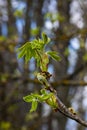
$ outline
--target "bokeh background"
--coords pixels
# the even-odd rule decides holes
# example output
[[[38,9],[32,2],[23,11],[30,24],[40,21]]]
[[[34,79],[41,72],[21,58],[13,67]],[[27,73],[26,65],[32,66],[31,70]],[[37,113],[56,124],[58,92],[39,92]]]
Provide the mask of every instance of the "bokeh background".
[[[33,92],[37,92],[41,89],[41,85],[36,83],[36,78],[32,75],[36,70],[36,65],[34,59],[33,59],[26,65],[24,59],[17,59],[16,49],[22,45],[26,42],[35,39],[33,38],[41,37],[41,33],[44,32],[51,38],[51,41],[47,48],[48,49],[53,50],[58,52],[62,60],[60,62],[56,62],[50,59],[49,69],[48,70],[53,76],[50,82],[53,82],[53,86],[56,89],[59,96],[63,103],[67,106],[73,106],[80,116],[85,120],[87,120],[87,0],[0,0],[0,130],[71,130],[69,129],[76,130],[87,130],[87,129],[74,121],[65,117],[58,112],[56,114],[47,104],[39,104],[37,111],[33,113],[29,113],[29,110],[32,104],[25,103],[23,100],[23,96],[27,95]]]

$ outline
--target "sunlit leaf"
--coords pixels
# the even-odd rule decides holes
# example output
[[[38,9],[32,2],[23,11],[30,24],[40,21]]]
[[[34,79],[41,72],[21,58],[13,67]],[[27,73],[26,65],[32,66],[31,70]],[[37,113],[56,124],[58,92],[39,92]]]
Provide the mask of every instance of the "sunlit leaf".
[[[19,52],[18,57],[19,59],[23,57],[25,54],[26,48],[23,48],[22,51]]]
[[[43,100],[46,100],[52,97],[53,93],[48,93],[43,95]]]
[[[38,103],[36,100],[34,100],[32,101],[32,105],[30,111],[31,112],[32,112],[36,111]]]
[[[23,100],[26,102],[32,102],[33,98],[33,96],[32,95],[28,95],[28,96],[23,97]]]
[[[50,39],[43,31],[42,36],[43,40],[45,44],[50,42]]]
[[[48,51],[47,54],[52,58],[57,61],[60,61],[61,59],[57,52],[53,51]]]
[[[58,107],[58,103],[57,103],[55,95],[52,95],[51,97],[46,100],[47,101],[45,102],[53,108],[57,108]]]
[[[41,91],[41,94],[46,94],[46,90],[45,89],[41,89],[40,93]]]
[[[42,59],[40,67],[42,71],[47,71],[48,68],[49,58],[47,53],[45,53],[42,55]]]

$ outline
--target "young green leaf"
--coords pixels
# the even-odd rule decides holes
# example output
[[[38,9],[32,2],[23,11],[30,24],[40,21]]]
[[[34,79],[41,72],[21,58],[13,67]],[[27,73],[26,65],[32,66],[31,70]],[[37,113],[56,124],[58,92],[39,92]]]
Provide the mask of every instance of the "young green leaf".
[[[15,51],[19,52],[23,50],[23,48],[26,48],[30,46],[32,44],[29,42],[27,42],[24,44]]]
[[[46,90],[44,89],[42,89],[40,90],[41,94],[46,94]]]
[[[61,59],[57,52],[53,51],[48,51],[47,54],[52,58],[57,61],[60,61]]]
[[[30,51],[28,50],[32,51],[31,50],[30,47],[31,49],[31,43],[29,42],[25,43],[24,45],[17,49],[17,51],[18,53],[19,51],[18,58],[22,58],[24,55],[26,58],[27,53],[26,55],[27,51]],[[27,55],[27,57],[28,57],[28,56]]]
[[[24,97],[23,96],[23,100],[26,102],[32,102],[33,98],[32,94]]]
[[[35,39],[30,42],[27,42],[19,48],[18,47],[17,52],[20,52],[18,54],[18,58],[22,58],[24,56],[25,57],[25,61],[27,62],[33,57],[36,59],[37,63],[38,66],[41,67],[42,72],[43,71],[47,71],[47,65],[49,61],[48,55],[44,52],[44,50],[45,44],[49,42],[50,40],[44,32],[42,35],[43,39]]]
[[[34,100],[32,101],[32,105],[30,111],[31,112],[32,112],[36,111],[38,103],[36,100]]]
[[[47,71],[48,67],[49,59],[48,54],[44,53],[43,52],[42,58],[41,56],[42,60],[40,66],[40,67],[42,71]]]
[[[24,48],[19,52],[18,57],[19,59],[23,57],[25,54],[26,48]]]
[[[45,76],[44,76],[40,73],[38,73],[37,76],[38,81],[43,85],[46,87],[49,87],[48,81],[47,80]]]
[[[32,41],[31,44],[32,49],[34,49],[43,50],[44,46],[44,41],[41,39],[36,39]]]
[[[44,94],[42,97],[43,101],[44,101],[52,97],[53,95],[53,93],[46,93],[48,94]]]
[[[57,108],[58,106],[56,99],[56,97],[57,96],[53,95],[51,97],[46,100],[46,103],[52,107],[53,108]]]
[[[31,51],[28,49],[26,49],[25,60],[27,62],[31,59],[32,55],[31,57]]]
[[[50,42],[50,38],[43,32],[42,34],[42,38],[44,42],[44,44],[46,44]]]

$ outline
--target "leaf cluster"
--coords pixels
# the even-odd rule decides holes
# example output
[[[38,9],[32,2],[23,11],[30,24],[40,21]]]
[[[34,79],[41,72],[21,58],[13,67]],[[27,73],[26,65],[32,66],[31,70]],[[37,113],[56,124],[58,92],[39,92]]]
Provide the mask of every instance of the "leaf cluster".
[[[36,111],[38,104],[38,102],[45,102],[50,99],[53,95],[52,91],[51,93],[48,93],[45,89],[41,89],[41,94],[35,93],[31,93],[30,95],[23,97],[23,100],[26,102],[31,102],[32,104],[30,111],[31,112]]]
[[[26,62],[28,62],[33,56],[34,60],[35,58],[37,62],[37,66],[39,66],[42,71],[47,71],[47,66],[49,62],[49,56],[55,60],[60,60],[60,58],[57,52],[53,51],[47,51],[46,53],[45,49],[46,43],[47,45],[50,41],[50,38],[48,37],[47,36],[43,31],[42,35],[42,39],[35,39],[29,42],[26,42],[24,45],[17,49],[17,52],[20,52],[18,54],[18,58],[20,58],[24,57]]]
[[[44,85],[44,89],[41,89],[41,94],[35,93],[31,93],[30,95],[23,97],[23,100],[26,102],[31,102],[32,104],[30,112],[32,112],[36,110],[38,105],[38,102],[45,102],[53,108],[57,108],[58,106],[57,107],[56,97],[54,93],[53,92],[49,92],[45,89],[48,87],[49,87],[49,85],[46,77],[43,72],[45,72],[46,73],[48,68],[49,60],[49,56],[53,59],[57,61],[61,60],[60,59],[60,58],[57,52],[53,51],[45,51],[45,46],[50,42],[50,38],[48,37],[47,36],[45,33],[42,33],[42,39],[35,39],[29,42],[26,42],[24,45],[17,49],[18,54],[18,58],[20,58],[24,57],[26,62],[27,62],[33,57],[37,62],[37,66],[41,69],[41,73],[38,72],[36,76],[37,76],[38,81],[43,85]]]

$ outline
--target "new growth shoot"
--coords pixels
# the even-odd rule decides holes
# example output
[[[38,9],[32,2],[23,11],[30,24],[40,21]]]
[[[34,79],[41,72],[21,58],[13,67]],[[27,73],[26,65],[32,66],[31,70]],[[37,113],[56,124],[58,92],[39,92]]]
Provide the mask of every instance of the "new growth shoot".
[[[36,111],[39,101],[40,103],[44,102],[47,103],[50,107],[56,111],[58,111],[64,115],[74,120],[75,120],[81,124],[87,127],[87,122],[82,120],[77,114],[73,108],[72,107],[68,108],[62,103],[58,96],[56,91],[53,87],[53,86],[50,85],[49,80],[52,75],[48,72],[49,57],[50,59],[50,56],[53,60],[60,61],[60,57],[58,53],[59,52],[51,51],[46,51],[46,47],[49,42],[50,44],[50,38],[44,33],[42,33],[42,39],[35,39],[29,42],[27,42],[19,48],[17,50],[18,54],[18,58],[20,58],[24,57],[26,63],[32,59],[30,58],[34,58],[37,64],[37,68],[40,68],[37,70],[39,70],[36,74],[36,76],[38,80],[42,85],[43,87],[40,91],[39,93],[31,93],[31,94],[24,97],[23,98],[24,101],[27,102],[31,102],[32,105],[31,106],[30,112],[32,112]]]

